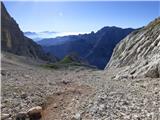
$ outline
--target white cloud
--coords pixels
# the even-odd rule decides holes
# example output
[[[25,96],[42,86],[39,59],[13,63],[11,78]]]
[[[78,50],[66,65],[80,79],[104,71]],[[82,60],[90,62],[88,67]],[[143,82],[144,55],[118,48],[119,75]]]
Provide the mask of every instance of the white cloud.
[[[53,38],[65,36],[72,35],[76,35],[88,33],[89,32],[51,32],[47,31],[49,32],[38,32],[35,34],[30,33],[32,34],[26,34],[24,35],[36,41],[38,41],[45,38]]]
[[[58,35],[56,36],[63,36],[72,35],[85,34],[87,32],[61,32],[56,34]]]

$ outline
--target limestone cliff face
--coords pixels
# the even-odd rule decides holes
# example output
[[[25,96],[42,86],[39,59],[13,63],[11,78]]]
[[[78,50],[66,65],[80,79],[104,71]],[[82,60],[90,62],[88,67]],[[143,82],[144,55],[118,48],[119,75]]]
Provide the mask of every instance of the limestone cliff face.
[[[160,18],[157,18],[146,26],[130,34],[119,43],[115,48],[110,61],[106,68],[115,67],[125,67],[125,72],[123,71],[122,70],[121,75],[127,73],[125,74],[131,75],[134,77],[138,76],[153,77],[160,77]]]
[[[5,7],[3,3],[1,1],[1,47],[2,51],[10,52],[18,55],[30,57],[35,59],[39,59],[55,61],[57,59],[53,58],[52,58],[45,54],[41,47],[34,42],[30,39],[24,36],[22,31],[20,29],[18,25],[14,19],[10,16]]]

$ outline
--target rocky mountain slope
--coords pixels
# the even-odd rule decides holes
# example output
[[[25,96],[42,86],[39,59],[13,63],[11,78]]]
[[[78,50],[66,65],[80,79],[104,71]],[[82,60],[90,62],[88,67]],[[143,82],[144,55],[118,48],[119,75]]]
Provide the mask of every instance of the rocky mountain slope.
[[[19,58],[20,57],[8,55],[10,56],[2,56],[2,68],[1,73],[2,79],[1,106],[2,120],[14,120],[15,118],[20,119],[28,119],[27,113],[37,106],[41,106],[43,108],[41,112],[42,116],[41,120],[102,120],[106,119],[117,120],[158,120],[160,117],[159,111],[160,107],[159,101],[160,103],[159,95],[160,97],[160,79],[146,78],[135,78],[137,79],[123,78],[118,80],[113,78],[118,72],[123,70],[123,68],[111,68],[106,71],[102,71],[88,68],[80,66],[71,66],[67,68],[63,69],[45,69],[41,67],[34,64],[28,64],[28,60]]]
[[[130,28],[124,29],[116,27],[105,27],[100,30],[96,32],[97,33],[92,32],[88,34],[74,35],[67,36],[54,38],[49,39],[45,39],[38,42],[38,44],[42,45],[45,51],[55,55],[61,59],[65,56],[73,52],[75,52],[81,57],[87,60],[88,60],[89,64],[96,66],[101,69],[103,69],[109,60],[111,56],[113,49],[117,43],[127,35],[134,30]]]
[[[160,77],[160,18],[157,18],[146,26],[130,34],[119,43],[115,48],[111,59],[109,63],[106,68],[106,69],[112,67],[125,67],[125,71],[121,71],[120,74],[123,76],[128,75],[134,77],[142,76],[156,78]]]
[[[1,116],[1,120],[159,120],[160,116],[160,89],[159,66],[157,66],[159,62],[159,35],[160,27],[158,18],[147,26],[137,31],[132,33],[123,40],[115,49],[112,58],[105,71],[89,68],[91,67],[79,66],[68,66],[64,68],[52,69],[45,68],[41,66],[42,64],[32,59],[25,59],[33,56],[30,52],[23,53],[15,53],[15,49],[19,49],[19,46],[11,46],[12,39],[7,39],[3,40],[3,51],[9,51],[2,54],[1,59]],[[153,69],[145,69],[151,71],[149,72],[154,78],[147,77],[141,78],[135,76],[144,73],[143,71],[139,73],[138,71],[142,69],[146,65]],[[67,57],[62,63],[78,59],[73,56],[71,57]],[[13,26],[7,26],[11,29],[6,29],[10,33],[3,34],[4,36],[14,32],[10,32]],[[118,72],[118,75],[124,75],[115,80]],[[131,78],[130,76],[129,78],[131,69],[133,70]],[[121,60],[121,56],[125,58]],[[29,49],[24,47],[25,50]],[[148,45],[146,41],[149,41]],[[134,61],[131,61],[133,57]],[[144,60],[145,64],[142,64]]]
[[[42,48],[30,39],[24,36],[22,31],[20,29],[18,25],[14,19],[10,16],[5,7],[3,3],[1,1],[1,22],[2,20],[1,27],[2,31],[1,32],[2,39],[1,40],[1,47],[2,51],[9,52],[13,53],[18,55],[25,56],[36,59],[40,59],[53,61],[53,62],[57,60],[55,59],[57,58],[46,55]]]

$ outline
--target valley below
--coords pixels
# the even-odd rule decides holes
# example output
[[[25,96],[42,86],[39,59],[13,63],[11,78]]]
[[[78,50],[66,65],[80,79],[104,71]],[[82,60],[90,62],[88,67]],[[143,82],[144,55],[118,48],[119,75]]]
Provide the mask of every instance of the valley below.
[[[1,73],[2,79],[2,116],[8,114],[9,117],[6,119],[15,119],[18,114],[24,113],[31,108],[37,106],[43,107],[41,120],[108,120],[112,119],[117,120],[131,120],[129,119],[138,120],[158,120],[160,117],[160,78],[129,78],[125,77],[119,79],[114,76],[120,71],[124,68],[110,69],[104,71],[86,67],[80,66],[69,66],[66,68],[52,69],[48,69],[40,67],[37,61],[29,63],[26,59],[9,54],[3,54],[2,57],[2,68]]]
[[[132,29],[130,28],[124,29],[116,27],[104,27],[98,31],[87,34],[70,36],[59,37],[52,39],[47,39],[38,44],[31,39],[26,37],[14,19],[10,15],[2,2],[1,3],[1,17],[2,21],[1,28],[2,28],[1,35],[1,45],[2,49],[1,56],[1,120],[160,120],[160,18],[158,17],[145,26],[138,29]],[[50,46],[56,40],[60,40],[60,42],[67,41],[63,44],[56,46]],[[45,47],[46,41],[49,46]]]

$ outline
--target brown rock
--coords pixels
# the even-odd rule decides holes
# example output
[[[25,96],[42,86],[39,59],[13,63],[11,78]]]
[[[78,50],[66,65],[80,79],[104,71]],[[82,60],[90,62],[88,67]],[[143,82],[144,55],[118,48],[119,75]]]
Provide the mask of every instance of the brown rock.
[[[30,119],[31,120],[37,120],[41,118],[42,117],[41,113],[42,111],[42,107],[38,106],[37,106],[35,107],[34,107],[28,110],[28,115]]]

